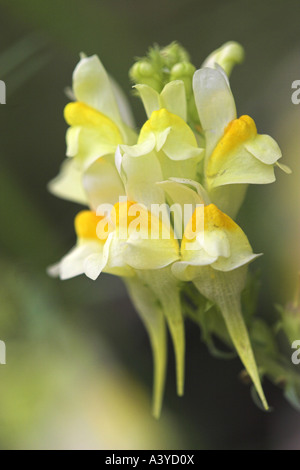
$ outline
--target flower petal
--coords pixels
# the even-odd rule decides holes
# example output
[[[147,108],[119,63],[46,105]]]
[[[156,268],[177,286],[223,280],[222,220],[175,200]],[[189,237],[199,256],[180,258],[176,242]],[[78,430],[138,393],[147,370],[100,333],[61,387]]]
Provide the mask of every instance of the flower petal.
[[[151,133],[146,140],[141,143],[136,144],[131,146],[127,145],[122,145],[120,146],[121,150],[129,156],[134,157],[138,157],[149,154],[153,150],[154,150],[156,143],[156,141],[154,133]]]
[[[235,219],[238,212],[244,200],[248,186],[247,184],[230,184],[226,185],[220,186],[214,188],[210,188],[209,194],[210,196],[211,202],[215,204],[221,211],[225,213],[233,219]]]
[[[273,182],[275,178],[273,165],[281,155],[280,149],[274,140],[268,136],[258,135],[254,120],[248,116],[242,116],[232,121],[226,128],[223,136],[217,145],[210,157],[207,164],[206,173],[207,181],[210,188],[214,188],[222,185],[244,183],[264,184]]]
[[[211,264],[213,268],[219,271],[231,271],[250,262],[258,256],[254,254],[246,236],[240,227],[229,217],[218,209],[213,203],[207,206],[198,207],[195,211],[192,218],[186,228],[181,247],[182,261],[195,267],[192,271],[197,276],[197,265]]]
[[[223,135],[226,127],[236,116],[236,109],[234,99],[224,72],[209,68],[205,68],[196,71],[193,80],[193,86],[196,105],[201,125],[205,133],[206,141],[206,159],[208,158],[219,140]]]
[[[92,208],[95,210],[102,204],[109,204],[113,205],[118,202],[120,196],[125,195],[125,190],[121,179],[114,163],[114,159],[113,154],[109,156],[105,156],[99,159],[87,169],[83,176],[83,185],[88,196],[89,202]]]
[[[112,121],[117,122],[121,121],[119,110],[111,84],[111,82],[106,71],[98,57],[99,56],[93,55],[94,56],[82,58],[75,69],[73,75],[73,89],[77,101],[82,102],[108,116]]]
[[[132,129],[135,128],[135,122],[133,114],[128,100],[127,97],[117,82],[110,76],[109,78],[118,107],[119,112],[122,120],[125,125]]]
[[[160,94],[148,85],[140,84],[134,86],[136,88],[142,100],[148,119],[150,119],[153,112],[164,108],[171,113],[177,115],[186,122],[187,116],[187,103],[184,83],[180,80],[174,80],[165,85],[165,86]]]
[[[66,280],[85,273],[85,262],[88,257],[97,253],[101,258],[102,249],[102,245],[96,241],[86,241],[85,243],[79,244],[74,248],[64,257],[62,259],[58,266],[59,275],[62,280]]]
[[[171,113],[178,116],[185,121],[187,120],[187,104],[185,88],[183,80],[173,80],[166,85],[162,91],[160,95],[160,103],[161,103],[160,107],[165,108]]]
[[[122,156],[121,165],[121,175],[123,175],[123,180],[126,187],[126,192],[129,200],[133,200],[145,205],[148,209],[155,204],[163,204],[165,200],[164,194],[162,189],[155,184],[163,179],[162,171],[159,160],[155,152],[153,152],[137,158],[130,156],[126,153]]]
[[[254,139],[249,141],[245,143],[245,149],[249,152],[256,158],[262,162],[271,165],[276,163],[279,158],[283,157],[281,151],[277,143],[273,138],[268,135],[257,135]]]
[[[84,189],[82,179],[82,174],[81,172],[73,160],[68,159],[62,164],[61,169],[59,175],[55,178],[48,184],[48,188],[51,193],[58,197],[85,205],[88,205],[88,200],[87,195]]]
[[[81,127],[77,126],[76,127],[72,127],[68,128],[66,135],[66,145],[67,143],[66,156],[69,157],[74,157],[78,154],[79,150],[79,138],[81,130]]]
[[[139,144],[148,140],[150,134],[154,134],[156,138],[156,142],[159,142],[159,146],[158,150],[162,149],[171,160],[184,160],[192,158],[200,158],[204,150],[198,148],[197,142],[193,132],[183,119],[176,115],[171,113],[164,108],[163,108],[158,111],[154,111],[148,121],[142,127],[138,141]],[[164,141],[159,137],[163,134],[165,136]]]
[[[138,91],[138,92],[142,101],[148,118],[150,118],[153,111],[159,110],[160,108],[160,96],[158,92],[151,87],[147,85],[143,84],[138,84],[133,87]]]
[[[197,206],[203,204],[204,202],[203,198],[199,194],[199,193],[189,187],[190,180],[176,180],[175,178],[157,183],[157,185],[164,190],[172,204],[171,208],[173,213],[173,218],[174,228],[177,238],[182,239],[184,228],[192,216]],[[197,184],[199,183],[191,182]]]
[[[110,246],[113,235],[111,232],[108,237],[103,246],[103,250],[98,253],[93,253],[86,257],[83,263],[84,268],[84,272],[88,278],[92,280],[96,280],[104,269],[107,266],[110,252]]]
[[[99,158],[104,155],[110,154],[114,154],[117,146],[123,142],[121,135],[117,126],[109,118],[92,108],[82,103],[68,103],[65,109],[65,118],[67,122],[71,127],[67,132],[67,155],[75,157],[79,165],[86,169],[91,165]]]
[[[123,258],[124,262],[133,268],[138,270],[151,269],[156,270],[166,266],[179,259],[179,248],[178,243],[170,226],[163,223],[159,218],[152,214],[142,205],[127,201],[116,204],[110,217],[116,228],[116,233],[115,237],[120,243],[124,245]]]

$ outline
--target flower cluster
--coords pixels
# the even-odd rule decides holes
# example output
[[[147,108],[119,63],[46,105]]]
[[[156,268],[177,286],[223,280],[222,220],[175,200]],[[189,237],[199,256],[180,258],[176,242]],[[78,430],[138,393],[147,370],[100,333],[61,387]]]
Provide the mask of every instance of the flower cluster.
[[[244,232],[234,220],[242,203],[249,184],[267,184],[275,181],[275,167],[286,168],[278,163],[282,153],[272,137],[258,133],[254,120],[246,115],[238,117],[228,78],[234,65],[243,59],[243,50],[239,44],[231,42],[212,53],[198,71],[191,63],[186,51],[175,42],[162,50],[155,46],[145,58],[138,60],[130,70],[135,92],[142,100],[147,118],[140,131],[136,130],[127,102],[121,90],[109,76],[97,56],[82,57],[73,74],[74,101],[67,105],[64,112],[67,125],[67,157],[58,176],[49,185],[51,192],[58,196],[88,206],[75,218],[76,245],[50,272],[64,280],[84,273],[94,281],[102,271],[122,277],[127,287],[129,294],[149,333],[154,359],[154,415],[160,415],[166,367],[166,326],[170,332],[174,346],[178,394],[183,395],[185,350],[184,318],[186,298],[192,290],[197,309],[201,303],[205,312],[212,306],[222,315],[222,327],[250,377],[264,407],[268,407],[262,388],[256,361],[241,307],[241,294],[246,285],[247,267],[256,257]]]

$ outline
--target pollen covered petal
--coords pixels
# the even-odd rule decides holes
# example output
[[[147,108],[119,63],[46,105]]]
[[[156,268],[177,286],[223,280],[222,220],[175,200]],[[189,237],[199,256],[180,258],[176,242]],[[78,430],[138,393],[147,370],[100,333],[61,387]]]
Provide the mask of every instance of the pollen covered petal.
[[[207,184],[211,189],[230,184],[266,184],[275,181],[274,168],[274,164],[281,156],[281,152],[277,144],[271,137],[257,134],[256,126],[252,118],[248,116],[243,116],[230,122],[226,128],[223,136],[218,143],[210,157],[207,163],[206,172]]]

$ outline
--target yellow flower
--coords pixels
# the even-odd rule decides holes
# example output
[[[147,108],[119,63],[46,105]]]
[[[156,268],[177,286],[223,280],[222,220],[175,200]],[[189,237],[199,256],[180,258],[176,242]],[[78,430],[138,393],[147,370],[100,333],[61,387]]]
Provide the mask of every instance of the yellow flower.
[[[107,191],[103,191],[103,202],[116,203],[119,194],[124,194],[124,189],[118,174],[114,166],[114,156],[117,146],[122,143],[132,144],[136,142],[136,134],[129,125],[133,125],[129,109],[126,101],[116,84],[110,79],[98,57],[82,57],[73,74],[73,91],[76,101],[68,104],[65,109],[65,118],[69,126],[66,137],[67,145],[67,159],[63,164],[60,174],[49,185],[49,189],[58,196],[81,203],[94,205],[93,201],[87,200],[86,187],[93,178],[99,174],[98,162],[101,158],[104,163],[100,169],[100,177],[108,182],[112,180],[111,184],[116,190],[107,197]]]
[[[233,66],[243,60],[243,50],[239,44],[230,42],[213,52],[194,75],[192,88],[191,80],[194,69],[183,48],[174,44],[162,50],[155,48],[131,69],[131,75],[139,84],[135,87],[145,107],[147,118],[137,137],[129,109],[119,89],[108,75],[97,56],[82,57],[73,74],[73,89],[75,101],[65,107],[65,118],[69,128],[67,132],[67,158],[58,177],[50,183],[50,190],[57,195],[86,205],[91,209],[80,212],[75,219],[76,245],[58,264],[50,269],[51,274],[65,280],[83,274],[95,281],[103,271],[123,278],[133,302],[148,331],[154,358],[154,415],[160,416],[166,368],[166,325],[170,331],[174,347],[178,394],[183,395],[185,344],[183,310],[185,300],[181,293],[200,291],[199,304],[209,301],[220,310],[226,325],[222,330],[231,341],[254,384],[264,407],[268,407],[261,384],[259,373],[241,308],[241,293],[245,286],[248,264],[259,256],[254,254],[245,233],[233,220],[243,200],[248,184],[265,184],[275,181],[275,166],[290,171],[278,162],[282,153],[271,136],[258,134],[254,120],[246,115],[238,118],[228,79]]]
[[[181,311],[179,282],[175,279],[171,272],[171,266],[173,262],[179,260],[179,246],[171,227],[162,223],[160,219],[148,211],[145,207],[130,201],[126,201],[113,205],[110,216],[98,215],[92,211],[84,211],[78,214],[75,220],[75,228],[77,236],[77,245],[55,266],[48,271],[54,276],[58,276],[62,279],[67,279],[84,273],[90,278],[94,280],[103,272],[117,275],[123,278],[140,315],[149,333],[155,361],[154,388],[154,413],[157,417],[160,412],[164,385],[166,356],[166,344],[165,323],[166,319],[173,340],[177,366],[177,387],[179,395],[183,395],[184,379],[184,363],[185,347],[183,318]]]
[[[213,202],[225,212],[235,216],[242,202],[247,184],[267,184],[275,181],[274,166],[276,165],[288,171],[286,167],[279,165],[278,161],[282,155],[280,149],[274,139],[267,135],[258,134],[254,120],[248,116],[243,116],[237,119],[235,103],[232,95],[227,76],[220,67],[216,69],[210,68],[204,68],[197,71],[194,76],[193,84],[196,104],[202,128],[204,132],[206,143],[204,174],[205,186]]]
[[[194,134],[191,129],[182,118],[163,108],[153,112],[142,128],[140,132],[137,144],[132,146],[121,145],[116,156],[120,173],[125,184],[128,197],[139,201],[148,206],[155,203],[160,204],[166,200],[163,191],[157,184],[171,177],[179,177],[183,175],[187,178],[196,179],[199,168],[199,164],[203,156],[203,149],[199,148]]]
[[[239,226],[229,217],[218,209],[213,203],[209,205],[198,207],[186,227],[181,247],[181,261],[173,263],[172,270],[174,275],[183,281],[192,281],[201,294],[218,306],[222,314],[232,341],[255,386],[264,406],[268,407],[261,385],[257,368],[248,333],[242,314],[240,300],[241,293],[245,286],[247,267],[248,263],[260,255],[253,254],[252,249],[246,236]]]

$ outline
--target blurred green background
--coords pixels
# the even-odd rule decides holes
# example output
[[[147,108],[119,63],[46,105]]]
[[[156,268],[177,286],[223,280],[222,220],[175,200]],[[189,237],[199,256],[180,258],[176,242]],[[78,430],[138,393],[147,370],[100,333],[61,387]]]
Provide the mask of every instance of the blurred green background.
[[[260,133],[269,133],[280,143],[285,161],[293,170],[291,177],[278,172],[277,184],[251,188],[238,220],[247,234],[255,251],[266,254],[253,267],[261,270],[263,284],[259,306],[260,314],[272,318],[275,303],[284,303],[292,297],[300,264],[300,157],[299,120],[300,106],[291,104],[291,83],[300,78],[300,37],[299,28],[300,4],[298,0],[226,0],[154,0],[150,2],[115,0],[0,0],[0,77],[7,85],[7,104],[0,106],[0,222],[0,338],[7,344],[7,365],[0,366],[0,449],[7,449],[248,449],[300,449],[300,415],[284,400],[280,390],[265,382],[266,395],[275,411],[263,414],[252,402],[249,391],[238,379],[241,366],[238,360],[228,362],[212,358],[201,341],[198,329],[187,321],[186,391],[183,399],[176,398],[173,356],[170,348],[166,396],[161,420],[157,423],[150,415],[152,372],[152,361],[148,339],[119,279],[105,275],[94,283],[83,277],[64,282],[47,278],[46,267],[59,259],[74,244],[73,219],[80,207],[52,197],[46,190],[47,182],[56,175],[64,157],[66,124],[63,119],[63,109],[68,100],[63,90],[71,84],[71,75],[82,50],[89,55],[97,53],[107,69],[129,96],[138,126],[144,121],[143,107],[132,94],[127,74],[135,56],[144,55],[150,44],[166,45],[175,39],[188,49],[195,65],[199,66],[210,52],[228,40],[238,40],[246,49],[246,62],[235,70],[231,81],[238,108],[238,114],[249,114],[255,119]]]

